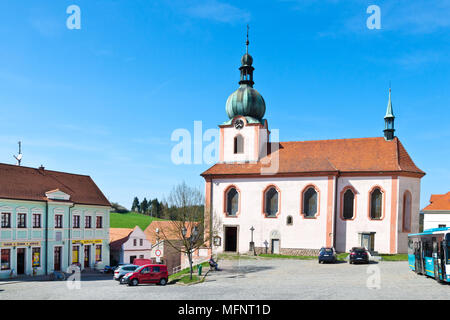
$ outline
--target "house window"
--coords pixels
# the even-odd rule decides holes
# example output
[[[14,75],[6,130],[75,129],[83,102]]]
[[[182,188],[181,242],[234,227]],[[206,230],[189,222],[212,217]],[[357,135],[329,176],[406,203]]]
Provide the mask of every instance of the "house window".
[[[133,239],[133,246],[137,246],[137,239]]]
[[[24,213],[19,213],[18,216],[18,222],[17,227],[20,228],[26,228],[26,214]]]
[[[102,245],[96,245],[96,258],[95,256],[96,262],[98,262],[102,260]]]
[[[63,216],[61,215],[55,215],[55,228],[63,228]]]
[[[88,229],[92,227],[91,225],[92,221],[91,216],[85,216],[85,228],[89,228]]]
[[[1,216],[1,227],[4,228],[11,228],[11,214],[9,213],[2,213]]]
[[[243,136],[239,134],[234,139],[234,154],[242,154],[244,151],[244,140]]]
[[[276,188],[275,187],[271,187],[265,192],[264,197],[265,198],[264,205],[264,212],[267,218],[268,217],[276,217],[277,214],[279,210],[279,205],[278,192]]]
[[[382,209],[383,195],[380,189],[381,188],[376,187],[371,193],[370,198],[370,218],[379,220],[382,216]]]
[[[229,216],[236,216],[238,212],[239,208],[239,194],[236,188],[232,187],[226,192],[226,214]]]
[[[140,239],[140,246],[143,246],[143,239]]]
[[[288,216],[286,222],[287,225],[292,225],[293,224],[293,220],[292,216]]]
[[[41,252],[41,248],[39,247],[34,247],[36,248],[32,248],[32,266],[35,267],[40,267],[41,263],[40,262]]]
[[[318,203],[318,194],[314,187],[311,186],[306,189],[303,194],[303,214],[305,218],[311,218],[315,217],[317,213]]]
[[[10,267],[11,260],[10,262],[11,254],[11,250],[9,249],[1,249],[1,270],[9,270],[11,266]]]
[[[80,216],[78,215],[74,215],[73,218],[73,228],[80,228]]]
[[[102,228],[102,216],[97,216],[96,219],[96,228]]]
[[[33,214],[33,228],[41,228],[41,214]]]
[[[354,217],[354,204],[355,196],[352,190],[351,189],[347,189],[344,194],[343,197],[343,218],[346,219],[353,219]]]
[[[409,191],[405,191],[403,198],[403,232],[410,232],[411,230],[411,194]]]
[[[72,255],[72,264],[78,264],[79,262],[79,246],[73,246]]]

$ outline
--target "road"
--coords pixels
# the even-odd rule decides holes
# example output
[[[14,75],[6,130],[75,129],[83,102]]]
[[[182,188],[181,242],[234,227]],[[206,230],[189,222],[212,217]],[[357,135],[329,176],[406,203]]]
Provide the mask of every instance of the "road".
[[[433,279],[417,275],[409,270],[407,262],[381,262],[368,265],[351,265],[347,263],[329,264],[319,264],[315,261],[286,259],[275,259],[259,258],[255,259],[227,260],[219,262],[222,271],[209,274],[204,283],[188,286],[172,284],[163,287],[155,285],[142,285],[135,287],[120,285],[109,277],[82,277],[79,289],[68,287],[66,282],[0,282],[0,300],[13,299],[72,299],[81,300],[104,299],[180,299],[184,300],[195,299],[240,299],[244,300],[261,299],[269,300],[310,299],[430,299],[450,299],[450,284],[440,284]]]

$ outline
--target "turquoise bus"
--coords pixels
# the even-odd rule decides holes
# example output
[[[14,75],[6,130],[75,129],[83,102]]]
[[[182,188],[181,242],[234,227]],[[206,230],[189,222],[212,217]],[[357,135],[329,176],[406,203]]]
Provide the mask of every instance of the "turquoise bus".
[[[437,228],[424,230],[422,233],[410,234],[408,236],[408,260],[410,269],[419,274],[435,278],[437,281],[450,282],[450,227],[445,228]]]

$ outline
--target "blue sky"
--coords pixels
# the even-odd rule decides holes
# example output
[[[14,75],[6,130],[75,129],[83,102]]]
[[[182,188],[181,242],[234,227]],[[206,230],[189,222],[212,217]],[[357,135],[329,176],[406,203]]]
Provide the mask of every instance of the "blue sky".
[[[129,207],[133,197],[161,198],[182,180],[203,190],[204,186],[200,173],[208,168],[209,164],[173,165],[170,155],[175,143],[169,139],[176,128],[184,128],[193,132],[194,121],[202,121],[204,131],[226,121],[225,104],[227,97],[238,87],[240,58],[244,52],[246,23],[250,24],[250,52],[254,58],[256,88],[264,97],[267,107],[266,116],[270,127],[280,129],[280,141],[369,137],[382,136],[390,80],[398,136],[418,166],[428,174],[422,180],[421,208],[427,204],[430,194],[448,192],[450,188],[450,71],[450,2],[442,0],[371,0],[260,0],[256,1],[186,0],[159,1],[137,0],[42,0],[38,1],[0,0],[0,163],[14,163],[13,154],[17,152],[17,140],[23,141],[24,165],[91,175],[108,198]],[[373,3],[381,8],[381,30],[370,30],[366,27],[367,7]],[[68,30],[66,8],[74,3],[81,8],[81,30]]]

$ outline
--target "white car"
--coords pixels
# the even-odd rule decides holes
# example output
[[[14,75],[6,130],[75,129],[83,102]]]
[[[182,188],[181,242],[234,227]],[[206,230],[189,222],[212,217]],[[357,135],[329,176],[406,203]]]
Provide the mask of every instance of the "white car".
[[[118,267],[114,272],[114,277],[113,275],[114,280],[120,281],[125,274],[135,271],[139,266],[130,264],[126,264],[128,265],[123,265]]]

